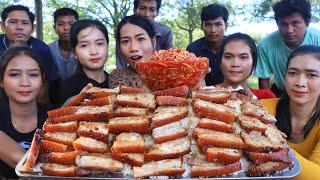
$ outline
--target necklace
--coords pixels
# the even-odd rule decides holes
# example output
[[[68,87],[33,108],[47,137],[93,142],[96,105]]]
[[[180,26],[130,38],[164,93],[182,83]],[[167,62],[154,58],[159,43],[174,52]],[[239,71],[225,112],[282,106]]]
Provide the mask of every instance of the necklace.
[[[294,135],[300,135],[304,133],[304,129],[301,130],[296,132],[293,132],[292,130],[291,134]]]
[[[11,121],[14,128],[15,129],[17,129],[17,124],[13,121]]]
[[[302,127],[303,127],[301,130],[297,131],[293,132],[295,131],[291,131],[292,136],[293,135],[297,135],[296,136],[300,135],[304,133],[304,129],[306,125],[310,120],[310,118],[308,121],[304,123]],[[318,110],[314,110],[311,116],[312,117],[317,111]]]
[[[307,123],[308,122],[304,123],[301,130],[295,131],[292,130],[291,133],[293,135],[300,135],[304,133],[304,127],[305,127]]]
[[[30,124],[31,122],[30,127],[26,127],[25,125],[21,125],[17,124],[18,123],[13,120],[11,121],[13,126],[15,130],[21,133],[28,133],[32,131],[36,128],[37,128],[37,123],[39,122],[35,121],[30,122]]]

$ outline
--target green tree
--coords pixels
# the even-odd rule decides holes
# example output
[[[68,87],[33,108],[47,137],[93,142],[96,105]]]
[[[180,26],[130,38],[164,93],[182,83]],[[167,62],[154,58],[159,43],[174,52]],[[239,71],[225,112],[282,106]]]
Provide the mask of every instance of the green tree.
[[[177,14],[174,14],[175,16],[166,19],[162,19],[162,22],[170,26],[173,32],[174,38],[174,47],[182,47],[184,48],[196,38],[202,36],[201,27],[201,22],[200,15],[202,7],[215,3],[219,3],[225,6],[228,10],[230,14],[234,12],[230,1],[224,1],[214,0],[174,0],[172,1],[168,1],[163,4],[164,8],[169,9],[169,14],[171,9],[177,9]]]
[[[3,0],[1,1],[0,2],[0,8],[1,10],[6,7],[10,4],[9,2],[11,1],[7,0]]]
[[[51,15],[55,9],[63,7],[69,7],[75,9],[79,14],[80,18],[98,19],[105,24],[109,32],[113,36],[109,36],[110,41],[109,46],[109,58],[106,65],[106,70],[109,72],[116,67],[114,66],[115,62],[115,43],[114,39],[116,32],[116,28],[121,19],[128,14],[131,9],[133,9],[133,4],[131,0],[100,0],[96,1],[88,0],[76,0],[72,1],[68,0],[49,0],[47,5],[52,11]],[[46,41],[56,39],[56,37],[52,27],[53,23],[48,23],[44,26],[46,30],[52,29],[52,31],[46,32]]]
[[[193,40],[193,34],[194,30],[200,27],[201,22],[200,15],[202,7],[206,6],[206,5],[214,3],[218,3],[218,1],[216,0],[204,0],[206,1],[200,0],[202,1],[196,0],[181,0],[177,2],[176,7],[178,8],[179,14],[177,24],[178,28],[184,31],[187,31],[188,35],[189,42],[190,44]]]
[[[50,43],[56,40],[58,37],[55,32],[53,26],[54,25],[53,18],[53,12],[57,9],[65,7],[68,7],[74,9],[78,12],[80,18],[91,18],[88,14],[88,12],[82,9],[79,5],[79,0],[72,1],[60,0],[47,0],[43,5],[46,10],[46,12],[47,13],[43,14],[45,20],[43,29],[44,36],[43,41],[47,43]]]
[[[117,26],[121,19],[128,14],[128,13],[132,8],[133,3],[129,0],[101,0],[95,1],[81,0],[71,1],[71,2],[67,0],[48,0],[48,4],[50,8],[55,9],[63,7],[69,7],[75,9],[79,14],[81,18],[85,18],[98,19],[102,22],[107,26],[111,33],[109,34],[115,35],[116,29]]]
[[[260,0],[260,3],[255,3],[251,5],[251,7],[248,6],[248,4],[246,9],[251,11],[252,12],[252,16],[251,17],[253,21],[258,21],[273,20],[274,16],[273,17],[273,12],[272,8],[273,4],[279,1],[280,0]],[[320,20],[320,0],[309,0],[310,4],[311,4],[312,16],[312,21],[316,22]]]
[[[43,40],[43,19],[42,4],[42,0],[36,0],[34,1],[35,5],[35,10],[36,24],[37,22],[36,29],[36,34],[37,38]]]

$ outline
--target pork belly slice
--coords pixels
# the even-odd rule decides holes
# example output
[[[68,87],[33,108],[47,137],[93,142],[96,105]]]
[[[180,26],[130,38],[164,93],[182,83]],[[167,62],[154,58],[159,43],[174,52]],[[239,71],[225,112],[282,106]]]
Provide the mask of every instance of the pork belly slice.
[[[201,132],[198,136],[198,144],[202,149],[206,149],[206,147],[212,147],[212,146],[216,147],[231,148],[238,149],[242,149],[244,148],[244,144],[240,136],[235,134],[231,134],[217,131],[215,131],[208,134],[202,133]]]
[[[119,90],[117,89],[110,89],[95,87],[93,87],[89,89],[83,93],[82,93],[85,99],[94,99],[104,97],[115,95],[119,94]]]
[[[173,122],[181,120],[183,118],[188,116],[188,107],[186,106],[170,106],[166,107],[160,106],[155,111],[153,116],[151,120],[151,127],[154,128],[162,126]]]
[[[45,163],[41,168],[43,174],[53,176],[58,176],[71,177],[78,176],[78,170],[76,166],[74,165],[64,165],[53,163]]]
[[[67,150],[68,146],[64,144],[51,141],[46,140],[42,140],[41,145],[41,151],[46,152],[65,152]]]
[[[65,102],[64,107],[73,106],[79,106],[81,102],[83,102],[85,98],[83,94],[81,93],[79,94],[74,96],[67,102]]]
[[[138,116],[144,116],[148,115],[149,108],[148,110],[148,108],[144,108],[128,107],[121,107],[117,108],[114,112],[114,116],[117,117],[121,117]]]
[[[240,123],[240,127],[247,131],[253,131],[253,130],[261,132],[265,132],[267,129],[267,125],[261,122],[259,119],[252,117],[244,115],[242,115],[238,117],[238,119]]]
[[[134,177],[135,178],[139,178],[151,176],[179,176],[186,170],[182,167],[182,163],[181,159],[164,159],[166,160],[156,161],[150,162],[145,164],[141,167],[133,167]]]
[[[44,153],[39,155],[38,161],[44,163],[54,163],[66,165],[75,165],[75,161],[77,153],[76,151],[72,151],[68,152],[56,152]]]
[[[112,96],[103,97],[90,100],[84,101],[79,104],[82,106],[100,106],[109,105],[114,103],[116,99],[116,96],[114,95],[110,95]]]
[[[82,121],[79,123],[78,134],[79,136],[83,136],[92,138],[103,142],[107,143],[108,139],[108,135],[109,129],[108,131],[107,123],[103,122],[90,122]]]
[[[227,106],[222,104],[212,103],[207,101],[196,99],[193,104],[193,109],[195,113],[202,117],[205,117],[213,119],[218,119],[227,123],[231,123],[234,122],[237,115],[235,109],[229,106]]]
[[[116,133],[116,134],[124,132],[134,132],[138,133],[145,134],[150,132],[149,123],[150,125],[149,120],[147,116],[133,116],[129,117],[117,117],[110,119],[108,125],[107,124],[110,133]]]
[[[283,162],[266,162],[250,168],[246,173],[249,176],[263,176],[271,174],[284,169],[292,167],[293,164],[291,162],[287,163]]]
[[[23,172],[32,172],[32,170],[36,163],[41,147],[41,142],[43,138],[44,134],[44,131],[39,129],[37,129],[33,137],[30,148],[30,151],[27,157],[26,161],[22,167],[21,165],[20,171]]]
[[[292,161],[288,153],[288,149],[281,149],[281,150],[273,152],[269,152],[265,153],[261,152],[247,152],[248,156],[249,159],[256,164],[260,164],[265,163],[270,161],[275,162],[281,162],[288,163],[292,162]]]
[[[125,106],[136,107],[147,108],[151,109],[155,109],[156,105],[155,97],[153,94],[149,93],[133,93],[129,94],[121,94],[117,96],[116,100],[116,104],[120,106],[127,107]]]
[[[112,159],[113,158],[109,155],[103,154],[81,154],[81,153],[77,155],[76,160],[76,164],[80,169],[84,169],[92,171],[103,172],[118,172],[122,170],[123,168],[123,164],[120,162],[116,160]]]
[[[272,142],[276,144],[281,144],[285,145],[286,143],[286,138],[287,138],[286,134],[277,129],[274,125],[269,124],[267,127],[266,131],[264,133],[267,138]]]
[[[149,151],[145,154],[145,160],[148,161],[154,161],[166,159],[170,159],[182,157],[184,155],[189,153],[191,149],[190,142],[191,141],[187,138],[189,137],[186,137],[182,138],[171,141],[166,142],[161,144],[157,144],[153,145]]]
[[[161,106],[185,106],[189,105],[189,100],[185,98],[181,97],[169,96],[157,96],[156,99],[158,105]]]
[[[44,128],[45,132],[77,132],[78,127],[78,123],[77,121],[73,121],[61,123],[55,123],[57,124],[52,123],[49,121],[45,121],[44,125],[43,126],[43,130]]]
[[[109,151],[107,144],[101,141],[96,140],[92,138],[86,137],[79,137],[79,138],[75,140],[72,144],[73,144],[73,148],[77,151],[84,151],[94,153],[105,153]]]
[[[217,162],[226,164],[230,163],[234,163],[240,160],[241,156],[241,151],[237,150],[238,149],[223,148],[211,147],[206,150],[206,160],[210,162]]]
[[[69,146],[72,146],[72,143],[76,140],[78,136],[76,132],[70,132],[72,133],[66,132],[48,132],[44,134],[44,139],[47,140],[52,141],[58,143],[65,144]]]
[[[275,117],[268,113],[263,107],[253,104],[249,102],[245,102],[242,106],[242,110],[243,114],[249,116],[257,118],[262,122],[266,124],[275,124],[276,122],[276,121]]]
[[[167,89],[154,92],[155,96],[168,96],[183,97],[187,98],[187,97],[189,93],[189,87],[185,85],[177,87]]]
[[[207,162],[205,159],[204,155],[196,154],[191,158],[189,162],[192,168],[191,171],[191,177],[219,177],[224,176],[229,174],[234,173],[241,170],[241,163],[238,161],[230,164],[226,164]]]
[[[192,99],[194,100],[199,99],[215,103],[222,104],[227,102],[230,98],[230,93],[228,92],[219,92],[209,91],[207,92],[193,92],[192,95]]]
[[[197,127],[193,130],[192,137],[196,139],[197,139],[199,134],[209,134],[213,133],[213,134],[217,131],[213,130],[207,129]]]
[[[63,110],[64,109],[56,110],[56,112],[52,112],[53,115],[58,114],[60,115],[54,117],[50,117],[50,122],[55,123],[67,122],[72,121],[105,121],[109,118],[113,116],[113,105],[106,105],[104,106],[88,106],[68,107],[65,108],[73,108],[73,111],[70,115],[70,112],[65,113]]]
[[[132,133],[123,133],[119,134],[116,138],[116,140],[113,144],[112,148],[112,152],[125,153],[143,153],[147,151],[148,149],[141,134],[130,132]]]
[[[235,132],[235,128],[234,128],[233,124],[229,124],[225,122],[217,120],[206,118],[202,118],[198,124],[197,127],[207,129],[218,131],[220,131],[228,133],[233,133]]]
[[[245,144],[245,147],[247,151],[256,152],[261,152],[278,151],[285,148],[284,144],[279,143],[275,142],[272,142],[269,138],[265,136],[260,132],[256,131],[252,131],[248,132],[242,131],[241,134],[241,136]]]
[[[63,107],[56,109],[51,110],[47,112],[49,118],[59,117],[62,116],[71,115],[75,113],[79,107],[75,106],[66,106],[68,107]]]
[[[111,155],[112,153],[112,158],[116,160],[120,161],[124,163],[127,163],[133,166],[140,167],[144,164],[144,156],[143,154],[133,153],[124,153],[112,152]]]
[[[146,89],[136,87],[132,87],[121,85],[120,84],[119,90],[121,94],[130,93],[146,93]]]
[[[188,133],[186,129],[183,128],[180,121],[176,121],[169,124],[163,125],[165,126],[158,127],[152,130],[152,135],[156,143],[162,143],[168,141],[174,140],[179,138],[187,136]]]

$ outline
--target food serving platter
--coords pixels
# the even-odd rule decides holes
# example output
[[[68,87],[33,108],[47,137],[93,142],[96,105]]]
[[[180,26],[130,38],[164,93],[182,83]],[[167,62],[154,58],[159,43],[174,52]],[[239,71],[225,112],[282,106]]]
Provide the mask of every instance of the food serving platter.
[[[22,173],[20,170],[21,167],[25,162],[27,158],[29,151],[28,151],[19,162],[16,167],[15,170],[16,174],[20,177],[24,178],[49,179],[133,179],[133,177],[129,176],[123,176],[122,173],[108,173],[97,175],[97,174],[81,177],[68,177],[54,176],[50,176],[44,175],[39,171],[42,171],[38,168],[38,172],[30,173]],[[292,160],[293,164],[292,168],[277,172],[273,174],[268,176],[254,177],[249,177],[243,172],[239,173],[235,176],[213,177],[207,178],[210,179],[220,179],[224,180],[231,179],[290,179],[296,176],[300,173],[301,169],[300,163],[298,161],[292,149],[289,149],[289,155]],[[158,177],[154,176],[153,176],[149,178],[152,179],[168,179],[166,178],[160,178],[164,176]],[[190,177],[182,177],[178,179],[191,179]],[[173,177],[169,179],[177,179],[176,177]],[[194,179],[199,179],[197,178],[191,178]]]

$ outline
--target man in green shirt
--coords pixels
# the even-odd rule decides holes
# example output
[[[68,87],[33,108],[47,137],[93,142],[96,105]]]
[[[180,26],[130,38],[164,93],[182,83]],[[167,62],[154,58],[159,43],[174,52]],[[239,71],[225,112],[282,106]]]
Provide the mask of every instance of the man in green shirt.
[[[259,42],[258,47],[258,63],[254,74],[259,78],[259,87],[262,89],[271,89],[278,97],[281,96],[285,88],[285,75],[287,59],[291,52],[300,46],[309,44],[312,45],[320,45],[320,31],[312,28],[308,27],[311,19],[311,7],[309,2],[305,0],[282,0],[273,5],[273,10],[275,14],[275,19],[278,27],[278,31],[268,35]],[[274,79],[274,83],[271,88],[270,79],[273,75]]]

